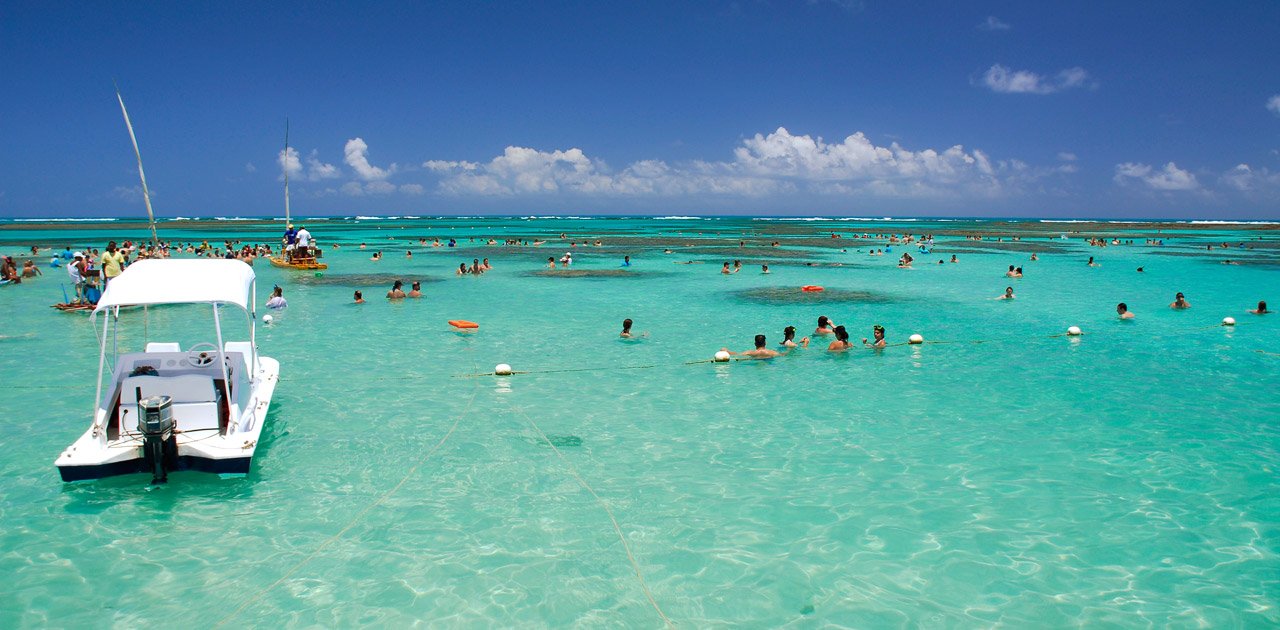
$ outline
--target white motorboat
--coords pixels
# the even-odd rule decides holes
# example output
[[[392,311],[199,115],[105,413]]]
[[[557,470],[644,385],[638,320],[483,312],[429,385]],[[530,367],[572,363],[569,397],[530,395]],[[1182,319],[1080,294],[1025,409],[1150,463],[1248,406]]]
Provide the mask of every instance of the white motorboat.
[[[96,332],[98,315],[105,315],[100,331],[100,360],[91,426],[55,461],[64,482],[151,471],[153,484],[165,482],[169,471],[184,470],[239,474],[248,472],[259,441],[279,374],[279,361],[258,355],[255,341],[256,307],[254,270],[238,260],[149,260],[136,261],[110,283],[90,317]],[[170,304],[206,304],[211,310],[214,337],[183,348],[178,342],[146,342],[142,352],[120,352],[118,333],[122,307],[166,305]],[[246,316],[248,340],[225,341],[219,309],[225,306],[238,307]],[[133,320],[145,330],[145,310],[125,311],[125,320]]]

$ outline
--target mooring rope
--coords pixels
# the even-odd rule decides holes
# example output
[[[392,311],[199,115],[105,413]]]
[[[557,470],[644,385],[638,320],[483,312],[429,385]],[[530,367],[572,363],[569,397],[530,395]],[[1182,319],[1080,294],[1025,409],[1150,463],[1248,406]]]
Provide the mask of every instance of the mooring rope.
[[[325,540],[311,552],[294,565],[278,579],[257,593],[215,624],[214,629],[223,626],[293,575],[358,524],[371,511],[382,504],[405,484],[428,459],[443,446],[455,431],[463,418],[468,415],[478,395],[480,388],[478,383],[473,389],[472,395],[463,411],[456,417],[448,430],[435,445],[428,450],[405,474],[402,479],[359,512],[341,529]]]
[[[609,519],[640,585],[647,599],[667,627],[674,628],[674,624],[666,615],[656,600],[645,579],[642,571],[630,547],[618,521],[609,506],[582,476],[576,468],[563,454],[530,416],[520,408],[508,402],[510,408],[521,415],[538,434],[567,468],[572,476],[595,500],[601,507]]]

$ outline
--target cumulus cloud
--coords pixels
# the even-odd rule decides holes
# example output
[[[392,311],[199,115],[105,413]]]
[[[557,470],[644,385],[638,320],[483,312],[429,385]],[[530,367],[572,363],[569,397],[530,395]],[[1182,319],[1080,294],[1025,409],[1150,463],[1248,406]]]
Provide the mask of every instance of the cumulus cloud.
[[[1119,184],[1124,185],[1132,181],[1137,181],[1154,190],[1165,191],[1185,191],[1199,189],[1199,183],[1194,174],[1186,170],[1178,168],[1174,162],[1169,162],[1163,168],[1158,169],[1146,164],[1128,162],[1116,165],[1114,181]]]
[[[247,173],[252,173],[257,171],[256,166],[251,162],[246,162],[245,169]]]
[[[425,187],[419,184],[405,184],[398,187],[398,190],[402,193],[412,195],[421,195],[425,194]]]
[[[639,160],[617,172],[578,149],[548,151],[512,146],[488,162],[429,160],[421,166],[440,176],[439,191],[452,195],[539,195],[563,193],[590,195],[679,195],[702,194],[753,196],[799,191],[821,194],[867,194],[883,196],[933,196],[958,193],[982,196],[996,196],[1058,170],[1032,168],[1016,160],[995,161],[979,150],[967,150],[959,144],[943,150],[927,149],[912,151],[895,143],[879,147],[859,132],[831,144],[820,137],[793,134],[781,127],[773,132],[744,139],[729,161],[696,161],[673,165],[661,160]]]
[[[289,179],[297,181],[317,181],[336,178],[340,177],[339,169],[334,165],[322,162],[318,157],[318,151],[313,150],[306,160],[305,170],[299,153],[294,147],[290,147],[285,150],[281,150],[277,157],[277,162],[282,171],[282,179],[284,173],[288,173]]]
[[[980,30],[989,31],[1003,31],[1011,29],[1011,25],[994,16],[988,16],[983,22],[979,24],[977,28]]]
[[[995,64],[982,75],[982,85],[998,93],[1050,94],[1068,89],[1086,87],[1089,83],[1089,75],[1082,67],[1067,68],[1052,77],[1025,70],[1013,70],[1000,64]]]
[[[1251,193],[1266,190],[1280,190],[1280,173],[1273,173],[1264,167],[1254,169],[1247,164],[1241,163],[1221,175],[1220,182],[1226,187],[1242,193]]]
[[[1059,152],[1057,155],[1060,161],[1074,162],[1078,159],[1075,153],[1069,152]]]
[[[1267,109],[1280,116],[1280,93],[1269,98],[1266,104]]]
[[[347,141],[344,149],[345,161],[356,173],[362,180],[369,181],[384,180],[396,171],[395,163],[386,169],[373,166],[368,159],[368,146],[361,138],[357,137]]]
[[[394,192],[398,189],[396,185],[386,181],[375,181],[362,183],[358,181],[349,181],[341,186],[338,191],[347,196],[357,196],[386,195]]]

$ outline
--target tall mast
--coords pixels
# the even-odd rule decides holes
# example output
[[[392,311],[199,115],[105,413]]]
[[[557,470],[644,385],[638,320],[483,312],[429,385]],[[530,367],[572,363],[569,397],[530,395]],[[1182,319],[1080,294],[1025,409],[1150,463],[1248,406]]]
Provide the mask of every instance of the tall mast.
[[[120,104],[126,125],[137,157],[138,167],[144,199],[148,216],[153,246],[158,247],[158,241],[154,216],[148,188],[145,178],[141,156],[135,134],[120,92],[117,85],[116,89],[117,97]]]
[[[288,141],[289,129],[288,120],[286,117],[285,150],[284,159],[282,164],[284,172],[284,186],[285,215],[286,230],[290,223],[290,208],[288,182],[288,171],[289,145]]]

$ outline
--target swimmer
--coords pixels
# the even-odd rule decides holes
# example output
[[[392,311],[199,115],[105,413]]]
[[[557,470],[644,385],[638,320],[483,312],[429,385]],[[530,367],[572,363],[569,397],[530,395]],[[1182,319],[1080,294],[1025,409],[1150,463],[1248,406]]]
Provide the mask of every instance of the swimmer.
[[[392,289],[388,292],[386,297],[389,299],[402,299],[406,297],[406,295],[402,288],[403,284],[401,280],[396,280],[393,285]]]
[[[360,249],[364,249],[366,248],[366,244],[365,243],[361,243],[359,247]]]
[[[1125,320],[1132,319],[1136,316],[1128,310],[1126,303],[1121,302],[1117,305],[1116,310],[1120,319]]]
[[[378,261],[382,258],[381,252],[375,252],[371,258],[372,261]]]
[[[549,257],[548,260],[548,268],[550,269],[554,269],[556,268],[556,264],[555,259],[554,257]]]
[[[1256,310],[1248,310],[1249,313],[1259,315],[1267,314],[1271,312],[1267,309],[1267,305],[1265,301],[1259,301]]]
[[[1178,310],[1190,308],[1191,305],[1186,301],[1183,293],[1179,292],[1175,295],[1175,300],[1169,306],[1170,308]]]
[[[836,326],[833,331],[835,338],[828,346],[828,351],[837,352],[842,352],[847,350],[853,346],[849,340],[849,336],[844,326]]]
[[[1100,265],[1094,261],[1094,257],[1090,255],[1087,265],[1090,267],[1099,267]]]
[[[735,274],[741,271],[742,265],[741,260],[734,260],[733,272]]]
[[[1142,267],[1138,267],[1136,271],[1139,273],[1143,273],[1144,272],[1144,268]]]
[[[1032,261],[1037,261],[1038,257],[1036,253],[1034,252],[1033,252],[1030,257],[1031,262]]]
[[[770,272],[767,264],[762,264],[762,269],[761,273],[764,274],[769,274]]]
[[[751,350],[741,353],[746,356],[759,359],[767,359],[777,357],[784,354],[766,347],[766,336],[762,334],[757,334],[754,339],[755,347]]]
[[[622,330],[620,334],[620,337],[629,339],[634,337],[631,331],[633,323],[632,319],[628,318],[623,320],[622,326]]]
[[[408,250],[406,252],[406,258],[411,259],[412,257],[412,251]]]
[[[490,263],[488,258],[484,258],[481,264],[481,269],[485,271],[491,270],[492,266]]]
[[[798,346],[804,347],[808,347],[809,343],[809,337],[803,337],[798,344],[794,339],[796,332],[795,326],[787,326],[784,330],[784,339],[780,345],[787,348],[794,348]]]
[[[726,261],[723,265],[721,273],[727,275],[732,273],[730,269],[730,263]]]
[[[873,328],[873,340],[869,341],[866,337],[862,339],[864,346],[872,348],[882,348],[886,347],[885,334],[885,329],[879,325],[875,325]]]
[[[1017,278],[1022,278],[1023,276],[1023,271],[1021,267],[1017,267],[1015,270],[1015,274],[1014,277]]]
[[[1016,277],[1015,266],[1010,264],[1006,273],[1006,277]]]
[[[362,295],[362,292],[358,290],[354,292],[354,304],[361,304],[366,303]]]
[[[833,324],[827,316],[819,316],[817,323],[817,327],[813,334],[816,335],[829,335],[834,333]]]
[[[421,289],[421,281],[414,281],[412,284],[411,290],[408,295],[408,297],[416,298],[420,298],[422,296]]]
[[[465,262],[462,263],[461,262],[457,271],[456,270],[456,275],[463,276],[461,275],[466,275],[469,273],[466,266]]]
[[[957,255],[953,254],[950,261],[952,263],[958,263],[958,260]],[[1032,259],[1034,260],[1034,254]]]
[[[276,285],[273,289],[272,296],[266,303],[266,308],[277,309],[282,309],[287,307],[287,303],[282,294],[282,288]]]
[[[629,255],[625,256],[623,262],[621,266],[626,267],[632,266],[631,265],[631,263]]]
[[[1011,287],[1007,287],[1005,293],[997,298],[997,300],[1006,300],[1015,299],[1013,288]]]

